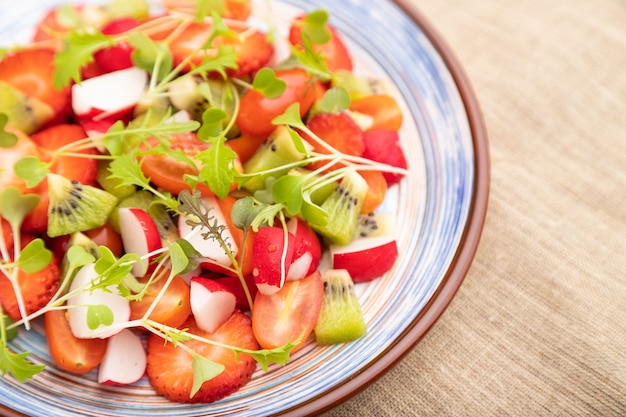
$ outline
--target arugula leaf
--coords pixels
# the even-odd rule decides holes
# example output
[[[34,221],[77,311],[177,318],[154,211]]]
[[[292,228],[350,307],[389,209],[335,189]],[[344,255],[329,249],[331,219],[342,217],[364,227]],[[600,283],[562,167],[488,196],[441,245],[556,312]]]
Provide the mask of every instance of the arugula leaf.
[[[190,398],[194,396],[199,390],[203,383],[221,374],[225,370],[225,366],[223,364],[217,363],[206,358],[191,350],[192,356],[193,382],[190,394]]]
[[[230,191],[230,188],[234,181],[234,175],[232,166],[232,162],[237,158],[237,154],[231,149],[225,145],[226,137],[211,138],[211,147],[197,155],[197,159],[201,162],[201,166],[198,176],[199,180],[208,185],[211,190],[221,199],[225,198]]]
[[[55,88],[60,89],[68,85],[72,81],[79,83],[82,81],[81,76],[81,69],[87,64],[94,61],[93,54],[101,49],[115,44],[114,40],[98,31],[74,30],[65,37],[65,48],[56,54],[53,63],[55,69],[54,74],[53,81]]]
[[[50,171],[49,167],[38,158],[34,156],[25,157],[16,162],[14,166],[14,170],[17,176],[25,181],[28,187],[32,188],[39,184],[46,176]]]
[[[43,269],[49,264],[52,259],[52,252],[46,248],[44,241],[40,238],[37,238],[28,243],[21,252],[19,257],[17,260],[17,266],[24,271],[28,273],[36,273]]]
[[[0,113],[0,148],[8,148],[12,147],[16,145],[18,141],[18,137],[14,134],[6,131],[5,128],[8,122],[8,116],[4,113]]]
[[[19,354],[12,352],[4,343],[0,345],[0,373],[3,377],[6,373],[13,375],[19,382],[25,382],[45,369],[45,365],[38,365],[28,361],[26,358],[29,354],[29,352],[24,352]]]
[[[145,189],[150,188],[150,180],[144,175],[140,165],[133,156],[126,154],[114,159],[109,165],[109,170],[111,173],[109,178],[115,178],[120,181],[119,186],[135,185]]]

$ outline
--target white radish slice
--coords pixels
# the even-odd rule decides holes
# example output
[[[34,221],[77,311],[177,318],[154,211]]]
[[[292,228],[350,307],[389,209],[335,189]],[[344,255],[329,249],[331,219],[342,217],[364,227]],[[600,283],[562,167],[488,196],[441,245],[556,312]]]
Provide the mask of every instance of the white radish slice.
[[[191,279],[190,290],[190,303],[192,312],[199,328],[210,333],[212,333],[231,316],[235,309],[236,305],[236,297],[233,292],[223,285],[209,278],[195,277]]]
[[[115,325],[123,324],[128,321],[131,315],[129,300],[120,295],[116,286],[111,286],[107,288],[110,291],[105,291],[101,289],[90,290],[93,281],[99,280],[99,275],[95,270],[94,264],[89,264],[84,266],[76,273],[69,290],[71,292],[82,289],[77,295],[69,299],[67,303],[68,307],[68,320],[72,333],[78,338],[106,338],[118,333],[121,328]],[[88,324],[88,306],[106,306],[113,314],[113,321],[110,326],[100,325],[94,329],[91,329]]]
[[[140,338],[129,329],[124,329],[119,333],[109,338],[106,352],[99,366],[98,373],[98,383],[108,385],[121,385],[132,384],[142,378],[145,372],[147,364],[147,357],[146,352]]]
[[[157,227],[151,216],[143,210],[138,208],[118,208],[120,231],[125,252],[137,254],[142,257],[156,251],[162,247],[162,241]],[[132,274],[137,277],[142,277],[152,269],[151,261],[155,258],[151,256],[149,259],[134,264],[132,270]]]

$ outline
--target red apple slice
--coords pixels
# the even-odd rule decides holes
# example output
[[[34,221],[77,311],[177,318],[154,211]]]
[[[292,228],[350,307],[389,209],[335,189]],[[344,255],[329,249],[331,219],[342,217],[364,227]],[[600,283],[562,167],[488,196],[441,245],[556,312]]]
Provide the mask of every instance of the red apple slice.
[[[128,115],[136,104],[142,97],[148,81],[148,76],[146,72],[135,67],[112,72],[90,78],[72,86],[72,109],[79,119],[92,119],[102,117],[118,119]]]
[[[287,280],[294,280],[301,279],[311,274],[317,269],[322,253],[322,248],[319,238],[312,228],[304,221],[298,217],[294,217],[287,222],[287,230],[294,235],[294,249],[293,259],[287,276]]]
[[[333,269],[346,269],[350,274],[354,282],[364,282],[379,277],[392,268],[398,256],[398,251],[395,236],[376,236],[355,239],[349,244],[344,246],[336,245],[329,246]]]
[[[137,208],[129,208],[125,207],[118,209],[119,217],[120,232],[125,252],[138,254],[139,256],[144,257],[149,254],[162,248],[162,243],[157,226],[151,216],[144,210]],[[142,277],[154,268],[152,261],[154,257],[147,258],[149,259],[133,264],[132,274],[137,277]]]
[[[203,235],[206,231],[206,227],[194,228],[188,224],[186,216],[179,216],[178,227],[180,237],[185,239],[204,257],[226,267],[231,266],[232,262],[225,251],[216,239],[204,239]],[[223,212],[222,212],[215,196],[202,196],[211,209],[208,216],[213,216],[210,223],[215,223],[219,226],[224,226],[224,230],[222,234],[223,239],[229,244],[233,256],[237,256],[239,250],[237,245],[229,228]],[[207,262],[201,265],[209,270],[219,271],[220,268]]]
[[[191,309],[197,324],[203,330],[212,333],[231,316],[235,309],[236,305],[236,298],[233,292],[225,286],[214,280],[207,278],[195,277],[191,279],[190,292],[190,301]]]
[[[288,232],[287,246],[287,250],[284,252],[285,240],[285,232],[281,227],[263,226],[258,229],[253,243],[252,258],[253,269],[252,274],[259,292],[268,295],[276,293],[284,284],[291,264],[293,259],[294,247],[294,235]]]
[[[131,313],[129,300],[120,295],[117,286],[109,286],[107,291],[100,289],[91,290],[93,281],[100,280],[99,275],[95,270],[94,264],[88,264],[80,269],[76,274],[69,289],[69,293],[82,289],[77,295],[69,299],[67,303],[68,307],[68,319],[72,333],[79,338],[106,338],[118,333],[120,329],[117,325],[128,321]],[[101,325],[94,329],[91,329],[88,324],[88,311],[90,306],[100,306],[105,305],[113,314],[113,323],[109,326]]]
[[[129,329],[124,329],[119,333],[109,338],[105,354],[99,366],[98,373],[98,383],[106,385],[121,385],[132,384],[142,378],[145,372],[147,363],[147,355],[140,338]]]

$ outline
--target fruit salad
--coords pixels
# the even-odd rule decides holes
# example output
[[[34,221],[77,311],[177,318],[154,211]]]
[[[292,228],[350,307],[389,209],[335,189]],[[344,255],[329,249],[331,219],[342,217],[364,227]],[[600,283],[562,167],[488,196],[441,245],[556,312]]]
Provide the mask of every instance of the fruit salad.
[[[43,321],[50,355],[57,368],[76,375],[95,371],[100,384],[125,385],[147,378],[156,393],[176,402],[213,402],[231,394],[250,381],[255,370],[288,363],[292,354],[307,344],[327,345],[357,342],[368,331],[354,287],[386,274],[398,259],[393,217],[379,210],[387,192],[406,176],[407,166],[399,135],[403,116],[396,99],[385,90],[384,83],[356,72],[350,52],[326,10],[305,11],[280,28],[256,16],[249,0],[163,0],[160,8],[152,11],[144,0],[111,0],[100,5],[76,4],[59,6],[46,12],[34,32],[30,43],[0,50],[0,374],[25,382],[46,369],[29,359],[29,352],[13,351],[10,341],[18,331],[29,332],[34,321]]]

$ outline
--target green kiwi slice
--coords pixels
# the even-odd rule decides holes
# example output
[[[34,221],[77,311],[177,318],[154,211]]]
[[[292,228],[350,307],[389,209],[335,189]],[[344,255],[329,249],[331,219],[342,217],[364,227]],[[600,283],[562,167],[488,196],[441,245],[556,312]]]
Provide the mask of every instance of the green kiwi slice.
[[[50,173],[47,177],[48,181],[49,207],[48,212],[48,225],[47,232],[50,237],[55,237],[89,230],[101,226],[106,223],[109,215],[117,203],[117,198],[108,192],[92,186],[82,184],[76,181],[72,181],[60,175]]]

